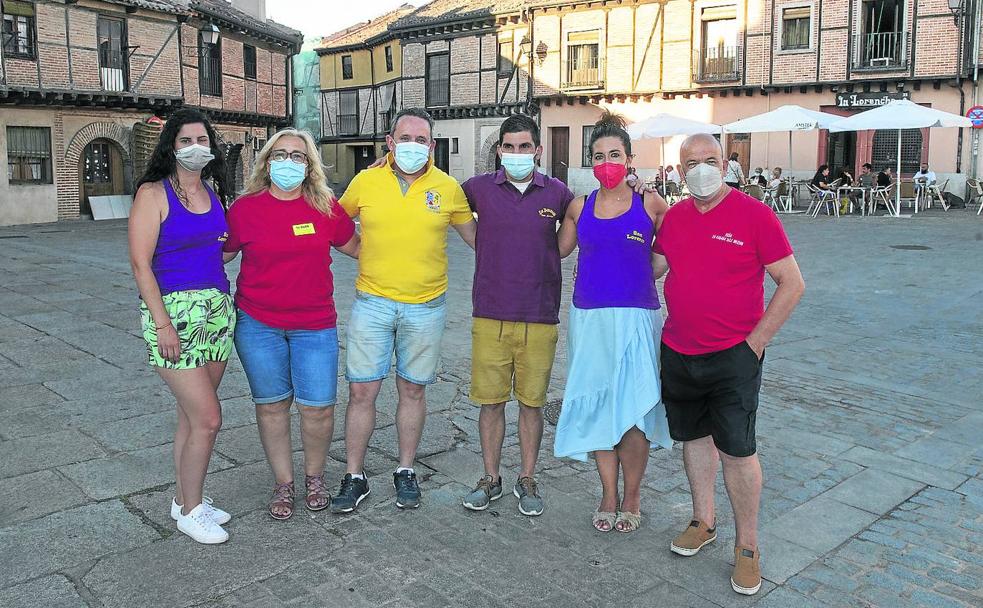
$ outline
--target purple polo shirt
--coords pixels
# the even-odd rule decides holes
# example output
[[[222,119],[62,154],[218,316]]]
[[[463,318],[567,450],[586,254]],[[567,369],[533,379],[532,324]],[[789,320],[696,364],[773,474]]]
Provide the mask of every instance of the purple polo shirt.
[[[476,263],[473,285],[473,316],[498,320],[550,324],[558,324],[562,276],[557,239],[557,227],[574,195],[562,182],[537,171],[525,192],[521,193],[507,178],[503,168],[496,172],[475,176],[465,182],[463,188],[472,209],[477,212]]]

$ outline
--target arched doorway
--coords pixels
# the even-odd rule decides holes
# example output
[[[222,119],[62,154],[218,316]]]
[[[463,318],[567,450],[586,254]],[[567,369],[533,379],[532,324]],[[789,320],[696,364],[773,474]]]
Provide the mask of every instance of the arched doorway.
[[[84,149],[79,161],[80,187],[80,214],[92,215],[91,208],[89,204],[89,197],[95,196],[116,195],[125,194],[125,186],[123,157],[122,152],[116,143],[106,138],[98,138],[90,142]]]

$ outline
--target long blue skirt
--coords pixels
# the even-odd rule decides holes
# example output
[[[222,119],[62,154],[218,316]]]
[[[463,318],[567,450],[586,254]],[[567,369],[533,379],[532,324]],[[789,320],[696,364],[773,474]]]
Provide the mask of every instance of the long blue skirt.
[[[672,446],[664,406],[661,401],[658,346],[660,342],[663,322],[661,311],[638,308],[613,308],[581,309],[571,306],[568,337],[568,371],[565,392],[555,437],[554,456],[586,461],[590,452],[598,450],[612,450],[631,427],[638,427],[653,444],[667,448]]]

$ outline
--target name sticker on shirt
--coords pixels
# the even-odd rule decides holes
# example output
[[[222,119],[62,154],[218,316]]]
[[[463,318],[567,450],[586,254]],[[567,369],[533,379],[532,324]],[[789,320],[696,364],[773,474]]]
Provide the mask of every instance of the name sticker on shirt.
[[[302,224],[292,225],[293,232],[295,236],[299,236],[306,235],[315,234],[315,229],[313,223],[306,223]]]
[[[738,246],[743,246],[745,241],[735,238],[733,234],[729,232],[722,236],[718,235],[712,235],[712,240],[715,240],[729,243],[734,244]]]
[[[226,242],[228,239],[228,232],[223,232],[223,234],[216,239],[221,242]]]

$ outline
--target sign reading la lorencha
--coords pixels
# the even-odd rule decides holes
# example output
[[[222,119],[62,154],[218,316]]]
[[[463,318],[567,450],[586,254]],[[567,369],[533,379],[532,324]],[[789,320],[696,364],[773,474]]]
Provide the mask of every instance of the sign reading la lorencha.
[[[863,109],[879,107],[885,105],[891,101],[901,99],[909,100],[911,96],[909,91],[895,92],[897,93],[885,92],[855,93],[837,93],[836,100],[836,106],[842,108],[854,108]]]

